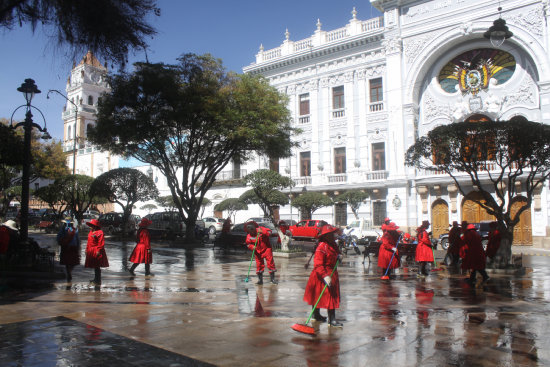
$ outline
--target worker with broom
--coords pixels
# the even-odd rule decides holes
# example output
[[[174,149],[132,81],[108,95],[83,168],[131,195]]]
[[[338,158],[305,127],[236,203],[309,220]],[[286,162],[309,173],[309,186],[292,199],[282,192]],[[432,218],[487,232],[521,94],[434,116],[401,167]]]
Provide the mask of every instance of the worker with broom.
[[[429,220],[424,220],[421,225],[421,226],[416,229],[417,233],[418,243],[416,249],[415,257],[415,261],[419,263],[419,267],[418,276],[423,277],[429,275],[429,272],[427,268],[428,264],[434,261],[434,257],[432,249],[432,244],[427,231],[430,225]]]
[[[467,281],[470,285],[475,286],[476,284],[476,273],[479,272],[483,278],[483,283],[488,282],[489,277],[485,269],[486,265],[486,255],[481,242],[481,237],[477,230],[476,226],[473,224],[469,224],[464,235],[464,245],[461,250],[461,254],[463,258],[462,265],[462,269],[466,270],[470,268],[471,272],[469,279]]]
[[[382,242],[379,248],[378,261],[378,267],[380,267],[382,272],[387,271],[389,277],[393,277],[394,270],[400,266],[400,262],[397,250],[398,241],[400,237],[400,234],[397,230],[400,228],[393,222],[391,222],[385,226],[385,231],[382,237]]]
[[[338,272],[336,268],[340,253],[336,240],[338,234],[339,228],[329,225],[324,225],[318,237],[319,241],[314,257],[314,266],[305,289],[304,301],[314,307],[313,314],[314,319],[318,321],[326,321],[326,317],[322,316],[319,309],[324,307],[328,312],[328,324],[332,327],[341,327],[344,325],[335,319],[335,309],[339,308],[340,300],[340,292]],[[326,284],[326,291],[323,292]]]
[[[256,284],[261,285],[263,284],[263,274],[265,267],[264,258],[266,261],[270,276],[270,280],[272,284],[279,284],[275,279],[276,268],[273,257],[272,247],[269,240],[271,230],[267,228],[259,226],[257,222],[253,221],[245,222],[244,228],[247,233],[246,244],[249,249],[253,251],[253,255],[256,261],[258,281]]]

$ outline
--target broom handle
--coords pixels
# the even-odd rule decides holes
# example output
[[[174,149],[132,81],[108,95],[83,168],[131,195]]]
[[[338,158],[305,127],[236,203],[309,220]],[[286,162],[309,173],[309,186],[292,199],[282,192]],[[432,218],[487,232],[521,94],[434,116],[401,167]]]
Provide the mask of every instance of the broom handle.
[[[248,279],[250,272],[251,266],[255,251],[255,247],[256,248],[259,237],[259,233],[257,233],[257,235],[255,243],[252,254],[251,259],[249,265],[248,273],[247,275],[247,279]]]
[[[385,273],[384,276],[386,276],[388,272],[394,257],[396,252],[397,252],[397,247],[402,237],[402,234],[401,234],[396,243],[396,251],[394,251],[391,258]]]
[[[328,286],[326,283],[325,284],[314,306],[313,307],[305,324],[307,325],[312,317],[313,314],[325,290]],[[332,271],[330,276],[332,277],[338,265],[339,260],[337,259],[336,263]]]

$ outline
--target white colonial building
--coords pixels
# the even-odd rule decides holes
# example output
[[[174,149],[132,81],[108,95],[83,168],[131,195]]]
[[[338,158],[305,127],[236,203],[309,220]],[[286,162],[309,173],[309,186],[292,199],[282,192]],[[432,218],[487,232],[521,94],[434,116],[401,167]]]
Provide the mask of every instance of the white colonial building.
[[[495,0],[370,0],[383,16],[361,21],[354,9],[347,24],[336,30],[324,30],[319,20],[310,38],[294,42],[288,30],[280,46],[272,49],[260,47],[255,62],[244,68],[245,73],[265,75],[273,86],[290,98],[289,106],[294,122],[303,132],[294,138],[299,144],[291,158],[273,162],[262,156],[246,163],[229,165],[207,196],[215,204],[226,198],[237,197],[246,189],[236,180],[258,168],[271,168],[291,177],[297,184],[289,193],[291,198],[304,191],[318,191],[331,197],[350,189],[362,189],[371,195],[360,208],[360,216],[370,218],[376,226],[387,215],[403,229],[413,229],[424,219],[432,221],[434,236],[446,231],[453,220],[475,222],[490,218],[471,200],[477,193],[472,190],[464,198],[448,176],[419,171],[404,165],[404,154],[417,136],[424,135],[438,125],[464,120],[479,121],[521,117],[550,124],[550,34],[548,30],[549,0],[500,0],[501,12]],[[67,92],[79,107],[77,137],[85,137],[87,124],[93,121],[97,96],[104,84],[95,75],[107,72],[105,68],[87,57],[73,69]],[[547,186],[536,195],[530,212],[525,213],[515,235],[517,244],[542,243],[549,227],[550,201]],[[118,158],[96,151],[79,139],[77,155],[77,172],[95,176],[119,165]],[[343,204],[317,210],[312,217],[343,225],[352,219],[351,210]],[[514,35],[500,45],[494,45],[483,35],[500,16]],[[65,112],[65,148],[71,153],[74,135],[74,107],[69,103]],[[300,219],[297,210],[289,205],[279,208],[280,218]],[[259,208],[252,208],[247,212],[237,212],[237,222],[261,214]],[[147,167],[139,167],[156,178],[160,190],[165,192],[164,180]],[[211,205],[205,214],[221,216],[226,213],[214,213]]]

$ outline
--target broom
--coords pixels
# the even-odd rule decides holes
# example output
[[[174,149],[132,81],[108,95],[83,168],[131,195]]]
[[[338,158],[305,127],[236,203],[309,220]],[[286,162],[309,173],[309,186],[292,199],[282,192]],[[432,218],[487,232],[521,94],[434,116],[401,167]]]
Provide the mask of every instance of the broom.
[[[379,279],[385,280],[389,280],[389,276],[387,275],[394,257],[397,251],[398,250],[394,251],[391,258],[387,268],[384,275]],[[396,243],[396,249],[401,239],[403,234],[401,234],[397,242]]]
[[[305,324],[301,324],[297,323],[293,325],[292,326],[291,328],[296,331],[306,334],[313,335],[315,335],[315,331],[313,327],[307,326],[307,325],[310,321],[317,306],[323,294],[327,287],[327,286],[326,282],[314,306],[313,307]],[[340,258],[338,258],[330,276],[332,277],[338,265],[339,259]]]
[[[247,275],[247,276],[244,281],[247,282],[249,281],[249,276],[251,268],[253,258],[254,258],[255,249],[257,245],[258,240],[260,236],[259,237],[259,233],[257,233],[255,243],[252,254]]]

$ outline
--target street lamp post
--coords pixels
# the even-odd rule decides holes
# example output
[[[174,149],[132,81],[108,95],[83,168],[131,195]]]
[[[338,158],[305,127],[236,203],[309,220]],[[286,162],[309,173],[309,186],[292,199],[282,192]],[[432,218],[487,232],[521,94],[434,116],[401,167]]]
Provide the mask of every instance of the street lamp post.
[[[77,121],[78,113],[78,108],[77,104],[62,93],[58,90],[54,89],[50,89],[47,94],[47,99],[49,99],[49,97],[50,93],[54,92],[58,94],[62,97],[64,98],[74,106],[75,110],[75,123],[74,127],[73,144],[73,167],[72,172],[73,176],[77,173],[75,172],[76,168],[76,157],[77,137],[77,133],[78,119]]]
[[[15,129],[22,126],[24,130],[24,152],[23,161],[22,184],[21,210],[20,221],[20,236],[21,242],[26,242],[28,238],[28,222],[30,169],[31,155],[31,133],[33,128],[36,128],[43,133],[42,139],[51,139],[50,135],[47,131],[45,118],[41,111],[37,108],[31,105],[31,101],[35,94],[42,93],[38,89],[33,79],[25,79],[25,81],[17,90],[23,93],[27,104],[19,106],[12,114],[10,121],[10,128]],[[26,107],[25,120],[13,126],[13,116],[21,107]],[[44,121],[44,128],[33,122],[31,110],[33,108],[41,114]]]

